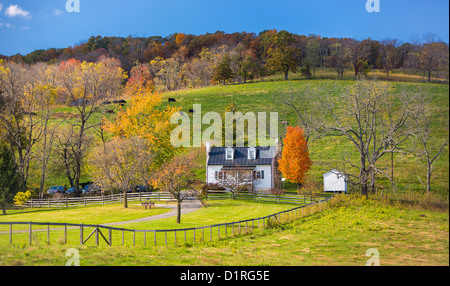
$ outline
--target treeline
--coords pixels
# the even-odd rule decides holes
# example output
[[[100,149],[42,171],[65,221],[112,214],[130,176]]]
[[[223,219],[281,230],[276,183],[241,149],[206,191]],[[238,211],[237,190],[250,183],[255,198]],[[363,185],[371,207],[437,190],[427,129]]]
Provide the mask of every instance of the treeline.
[[[388,79],[392,70],[405,69],[420,72],[431,82],[434,77],[449,79],[449,48],[447,43],[439,40],[435,35],[429,34],[408,44],[396,39],[387,39],[380,41],[370,39],[360,40],[348,38],[328,38],[315,35],[298,35],[285,31],[267,30],[258,34],[245,32],[229,34],[219,31],[213,34],[193,35],[178,33],[165,37],[155,36],[146,38],[140,37],[92,37],[86,42],[77,46],[60,49],[37,50],[25,56],[19,54],[2,58],[18,63],[33,64],[39,62],[57,63],[71,59],[76,59],[80,61],[95,62],[102,57],[119,59],[123,69],[128,72],[140,64],[146,64],[158,90],[175,90],[181,88],[201,87],[211,85],[219,82],[238,81],[244,82],[282,72],[287,80],[291,72],[300,72],[307,78],[315,77],[316,68],[330,68],[336,71],[337,78],[343,78],[344,71],[350,69],[354,71],[355,78],[362,74],[366,74],[371,69],[383,70]]]

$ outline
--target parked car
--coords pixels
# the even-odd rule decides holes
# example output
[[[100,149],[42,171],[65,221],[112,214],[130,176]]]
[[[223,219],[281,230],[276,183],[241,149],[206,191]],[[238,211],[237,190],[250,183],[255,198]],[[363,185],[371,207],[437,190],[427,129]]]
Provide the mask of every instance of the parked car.
[[[82,194],[94,194],[98,192],[101,192],[101,190],[97,185],[93,184],[88,184],[90,185],[86,185],[84,189],[82,190]]]
[[[74,187],[69,188],[65,193],[68,194],[74,194],[76,190],[76,188]]]
[[[147,192],[149,188],[147,186],[141,185],[136,187],[136,192]]]
[[[53,194],[60,193],[64,193],[64,187],[60,186],[53,186],[55,187],[51,187],[47,192],[47,194]]]

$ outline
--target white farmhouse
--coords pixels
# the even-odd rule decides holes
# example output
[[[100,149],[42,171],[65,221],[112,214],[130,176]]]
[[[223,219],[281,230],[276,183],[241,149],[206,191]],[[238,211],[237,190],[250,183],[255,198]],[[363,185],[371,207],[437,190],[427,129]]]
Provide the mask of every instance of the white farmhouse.
[[[343,193],[347,193],[347,176],[341,172],[337,170],[333,169],[323,175],[324,179],[324,191],[327,192],[332,192],[337,193],[341,192]]]
[[[246,179],[242,180],[240,184],[245,185],[252,191],[258,191],[267,190],[273,188],[277,185],[275,181],[276,164],[275,160],[277,153],[277,147],[212,147],[211,149],[207,143],[207,155],[206,180],[208,184],[217,184],[221,185],[229,176],[241,176]]]

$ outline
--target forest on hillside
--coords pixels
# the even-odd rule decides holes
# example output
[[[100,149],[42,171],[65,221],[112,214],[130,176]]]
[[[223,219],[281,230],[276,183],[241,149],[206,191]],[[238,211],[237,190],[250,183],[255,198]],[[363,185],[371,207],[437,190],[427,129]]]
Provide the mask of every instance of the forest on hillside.
[[[5,60],[17,63],[33,64],[43,62],[52,64],[71,59],[96,63],[101,58],[114,58],[119,60],[123,69],[129,73],[134,67],[145,68],[155,82],[156,89],[160,91],[171,91],[183,88],[198,88],[220,83],[249,81],[276,73],[283,73],[287,80],[291,72],[298,72],[308,79],[314,77],[317,68],[333,69],[337,78],[343,78],[344,70],[353,70],[356,77],[373,69],[382,71],[388,80],[391,71],[400,69],[419,73],[430,81],[437,78],[449,81],[449,46],[433,34],[427,34],[408,43],[395,39],[374,40],[370,38],[362,40],[347,38],[329,38],[316,35],[298,35],[286,31],[266,30],[258,34],[245,32],[228,34],[221,31],[199,35],[176,33],[166,37],[157,36],[147,37],[111,37],[93,36],[87,41],[76,46],[58,49],[36,50],[26,55],[0,56]]]

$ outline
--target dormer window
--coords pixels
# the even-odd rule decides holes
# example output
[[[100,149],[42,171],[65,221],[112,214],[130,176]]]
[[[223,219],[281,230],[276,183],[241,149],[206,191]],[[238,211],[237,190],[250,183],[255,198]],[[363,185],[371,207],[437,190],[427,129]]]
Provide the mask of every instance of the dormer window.
[[[248,151],[248,159],[251,160],[256,160],[256,148],[252,147],[253,148],[249,148]]]
[[[227,148],[225,151],[226,160],[233,160],[234,158],[234,152],[233,148]]]

